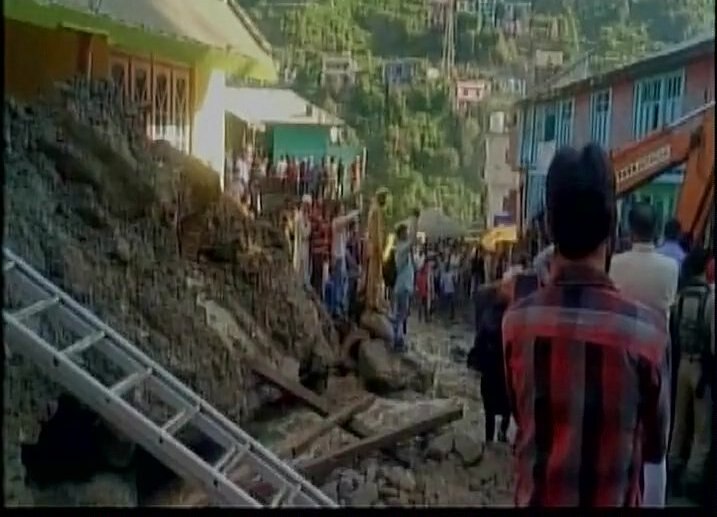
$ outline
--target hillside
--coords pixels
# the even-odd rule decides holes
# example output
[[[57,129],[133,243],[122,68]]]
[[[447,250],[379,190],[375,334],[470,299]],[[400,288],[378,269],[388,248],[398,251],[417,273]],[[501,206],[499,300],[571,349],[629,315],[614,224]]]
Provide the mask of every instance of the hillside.
[[[274,47],[280,63],[297,71],[294,87],[302,94],[345,119],[368,148],[370,189],[386,184],[393,193],[392,217],[402,217],[415,205],[441,204],[447,213],[468,221],[481,217],[481,169],[483,165],[483,136],[490,107],[485,106],[464,116],[456,116],[451,108],[448,77],[428,82],[425,75],[426,66],[440,66],[443,37],[442,30],[430,26],[426,0],[241,0]],[[531,27],[529,35],[513,38],[492,27],[481,13],[458,13],[456,20],[455,51],[457,68],[463,76],[512,70],[513,75],[530,60],[530,51],[542,47],[563,49],[570,58],[591,49],[615,66],[661,46],[680,41],[714,24],[714,0],[533,0],[533,12],[518,8],[516,15],[524,27]],[[352,88],[319,87],[322,53],[351,52],[363,73]],[[382,82],[382,63],[392,58],[421,58],[424,63],[411,84],[387,89]]]

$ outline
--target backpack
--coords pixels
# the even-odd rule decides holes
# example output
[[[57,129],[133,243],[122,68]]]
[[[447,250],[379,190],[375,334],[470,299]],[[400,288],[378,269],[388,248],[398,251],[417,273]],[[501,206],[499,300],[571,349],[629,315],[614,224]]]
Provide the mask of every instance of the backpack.
[[[712,315],[705,315],[706,306],[710,290],[707,284],[701,282],[687,284],[679,292],[671,317],[674,321],[676,336],[679,342],[681,353],[696,354],[704,353],[705,349],[709,349],[710,337],[709,319]],[[693,301],[697,307],[696,318],[689,317],[684,314],[686,302]]]

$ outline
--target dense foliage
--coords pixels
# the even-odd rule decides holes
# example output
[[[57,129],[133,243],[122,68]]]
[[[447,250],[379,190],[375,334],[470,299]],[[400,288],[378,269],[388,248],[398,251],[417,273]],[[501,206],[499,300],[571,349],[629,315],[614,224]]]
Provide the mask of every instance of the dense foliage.
[[[393,191],[394,216],[400,217],[416,205],[440,204],[446,212],[469,222],[480,217],[481,191],[480,171],[483,165],[483,139],[488,112],[512,99],[497,99],[466,116],[457,116],[451,108],[449,78],[426,81],[426,66],[440,66],[443,37],[442,30],[430,27],[426,0],[241,0],[273,45],[282,64],[297,69],[295,89],[325,108],[342,116],[368,148],[370,189],[382,183]],[[533,11],[519,10],[517,15],[525,27],[533,28],[532,37],[512,38],[491,27],[479,14],[459,14],[456,20],[456,65],[466,74],[517,69],[529,59],[530,51],[543,45],[560,48],[573,57],[590,49],[616,65],[635,58],[662,45],[679,42],[714,25],[714,0],[533,0]],[[353,87],[319,86],[321,53],[352,52],[363,72]],[[381,67],[385,59],[415,57],[424,60],[413,84],[389,89],[383,85]]]

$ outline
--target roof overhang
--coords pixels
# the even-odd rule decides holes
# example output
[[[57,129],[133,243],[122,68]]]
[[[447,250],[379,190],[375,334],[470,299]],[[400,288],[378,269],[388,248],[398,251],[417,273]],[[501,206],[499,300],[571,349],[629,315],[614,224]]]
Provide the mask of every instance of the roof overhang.
[[[249,49],[222,48],[200,41],[154,30],[143,26],[124,23],[109,16],[76,9],[58,3],[40,0],[3,0],[3,17],[10,19],[49,29],[61,28],[106,36],[111,44],[127,52],[140,54],[155,53],[165,55],[175,61],[185,63],[189,65],[201,62],[234,74],[260,81],[275,82],[278,76],[271,56],[256,46]]]

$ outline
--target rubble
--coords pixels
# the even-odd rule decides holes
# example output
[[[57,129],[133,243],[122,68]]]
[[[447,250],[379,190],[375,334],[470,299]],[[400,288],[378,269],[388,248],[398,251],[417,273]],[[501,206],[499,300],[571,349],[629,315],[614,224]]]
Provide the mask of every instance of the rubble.
[[[258,356],[283,372],[298,371],[297,364],[313,354],[315,362],[330,366],[336,360],[336,336],[330,321],[294,276],[283,234],[268,223],[246,219],[220,191],[218,174],[197,160],[180,153],[164,142],[147,141],[141,111],[125,103],[111,82],[89,82],[82,78],[64,84],[32,105],[6,98],[4,108],[5,245],[176,375],[232,420],[245,422],[264,401],[276,394],[261,388],[259,381],[242,366],[244,357]],[[5,436],[31,444],[37,437],[41,408],[56,397],[59,390],[20,357],[5,370]],[[98,364],[98,375],[111,373]]]

